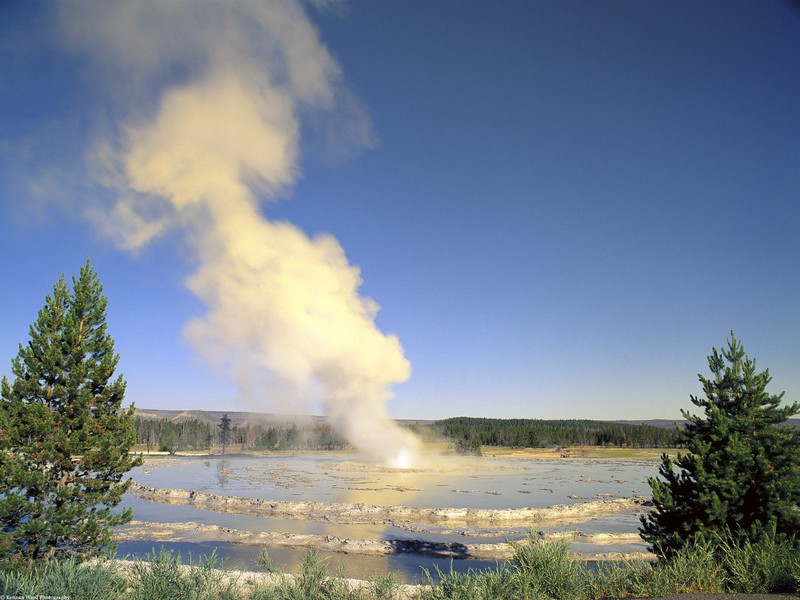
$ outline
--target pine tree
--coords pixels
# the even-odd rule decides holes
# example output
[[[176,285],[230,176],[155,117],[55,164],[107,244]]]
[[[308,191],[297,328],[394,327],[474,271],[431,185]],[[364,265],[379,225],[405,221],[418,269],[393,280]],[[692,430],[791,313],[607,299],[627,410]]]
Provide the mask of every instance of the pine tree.
[[[732,333],[727,348],[719,352],[714,348],[708,362],[713,378],[699,376],[706,398],[690,397],[692,404],[704,410],[704,418],[681,411],[688,423],[680,429],[689,453],[678,455],[674,463],[664,454],[659,471],[661,479],[649,478],[655,510],[642,519],[641,535],[659,556],[669,556],[692,539],[714,533],[730,533],[754,541],[768,533],[792,537],[800,531],[800,439],[792,428],[780,425],[800,410],[800,405],[780,406],[784,394],[771,395],[765,390],[771,379],[768,369],[758,374],[755,361],[747,357],[741,344]]]
[[[30,340],[12,361],[13,384],[4,377],[1,385],[0,421],[0,563],[45,563],[56,557],[97,555],[111,543],[110,527],[131,521],[131,509],[114,512],[130,482],[122,481],[125,473],[142,462],[128,453],[135,441],[132,407],[121,410],[126,384],[121,376],[111,380],[119,359],[106,326],[106,300],[99,281],[88,260],[70,292],[62,275],[30,329]]]
[[[226,447],[229,441],[231,432],[231,420],[226,412],[221,418],[218,426],[220,430],[220,440],[222,448],[222,454],[224,455],[226,451]]]

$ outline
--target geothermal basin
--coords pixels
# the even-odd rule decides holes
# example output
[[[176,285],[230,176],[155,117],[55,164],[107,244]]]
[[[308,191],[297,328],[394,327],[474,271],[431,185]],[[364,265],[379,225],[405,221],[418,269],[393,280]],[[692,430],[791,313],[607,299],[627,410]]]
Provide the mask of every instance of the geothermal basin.
[[[332,570],[341,565],[349,577],[365,578],[393,571],[405,582],[422,582],[425,568],[430,572],[490,568],[512,556],[510,541],[525,540],[529,535],[570,539],[573,551],[590,561],[648,557],[646,546],[638,536],[639,516],[648,510],[648,477],[656,475],[657,463],[651,460],[559,458],[429,456],[425,468],[404,470],[386,468],[350,454],[327,452],[298,454],[203,456],[151,456],[130,474],[134,482],[122,503],[134,510],[134,522],[115,530],[119,556],[143,557],[161,547],[179,552],[186,560],[216,552],[229,568],[257,571],[256,558],[263,547],[281,571],[298,572],[300,559],[310,548],[316,548]]]

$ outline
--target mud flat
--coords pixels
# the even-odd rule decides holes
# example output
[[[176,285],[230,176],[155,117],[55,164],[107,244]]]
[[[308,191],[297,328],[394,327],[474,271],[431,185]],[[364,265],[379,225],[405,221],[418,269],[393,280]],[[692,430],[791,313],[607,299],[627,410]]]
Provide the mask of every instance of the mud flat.
[[[459,508],[425,508],[325,502],[281,501],[206,493],[201,491],[151,487],[134,481],[128,490],[128,494],[149,501],[167,504],[189,505],[193,507],[217,512],[290,519],[311,520],[340,524],[386,524],[417,531],[428,526],[439,526],[472,528],[529,526],[548,526],[581,523],[593,519],[625,511],[637,511],[650,504],[646,498],[617,498],[541,508],[491,509]]]

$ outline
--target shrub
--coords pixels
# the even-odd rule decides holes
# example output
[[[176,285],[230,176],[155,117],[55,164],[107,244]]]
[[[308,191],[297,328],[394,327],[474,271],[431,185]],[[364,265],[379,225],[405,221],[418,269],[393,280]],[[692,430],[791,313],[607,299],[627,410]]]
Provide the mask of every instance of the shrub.
[[[578,561],[570,551],[570,543],[563,540],[552,542],[544,540],[536,540],[529,536],[527,543],[516,545],[512,564],[515,575],[523,581],[526,587],[535,591],[543,597],[559,600],[576,600],[583,597],[588,573],[585,564]]]

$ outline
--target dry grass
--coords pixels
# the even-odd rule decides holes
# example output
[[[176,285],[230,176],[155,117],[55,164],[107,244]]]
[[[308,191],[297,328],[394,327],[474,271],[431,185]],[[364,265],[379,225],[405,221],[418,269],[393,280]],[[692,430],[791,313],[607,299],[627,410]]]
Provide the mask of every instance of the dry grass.
[[[627,448],[592,446],[580,446],[561,448],[513,448],[485,446],[482,448],[484,456],[503,458],[542,459],[577,458],[617,460],[636,460],[659,461],[662,454],[666,453],[674,457],[678,450],[674,449],[652,448]]]
[[[678,450],[659,448],[639,448],[588,446],[576,446],[560,448],[519,448],[492,446],[482,446],[483,457],[531,459],[541,459],[546,460],[568,458],[659,461],[665,452],[674,458]],[[308,450],[276,451],[233,450],[229,448],[228,454],[243,455],[257,457],[282,456],[315,456],[320,454],[349,456],[354,452],[344,450],[330,451]],[[447,442],[428,442],[423,445],[423,455],[432,456],[451,453],[453,445]],[[221,456],[220,448],[215,447],[209,451],[177,451],[171,456]],[[148,453],[145,448],[135,445],[131,452],[147,457],[170,456],[167,452],[152,451]]]

